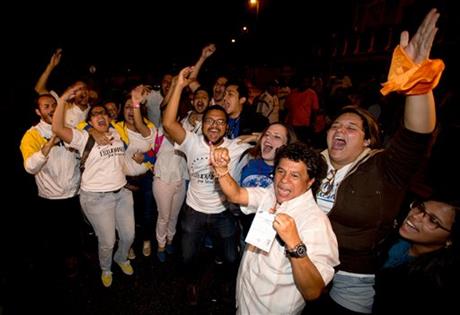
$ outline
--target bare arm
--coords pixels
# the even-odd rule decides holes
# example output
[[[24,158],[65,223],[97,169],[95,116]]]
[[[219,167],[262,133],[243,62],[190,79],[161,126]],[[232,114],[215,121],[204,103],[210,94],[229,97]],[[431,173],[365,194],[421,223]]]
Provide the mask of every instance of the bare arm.
[[[319,297],[325,286],[325,284],[319,271],[307,255],[307,256],[299,258],[290,257],[289,259],[291,263],[294,280],[296,286],[306,301],[313,300]],[[298,232],[294,218],[284,213],[280,213],[276,217],[273,224],[273,227],[284,242],[286,247],[292,249],[302,241]]]
[[[430,133],[434,130],[436,122],[435,102],[432,92],[420,95],[410,95],[406,96],[404,116],[404,124],[407,129],[420,133]],[[437,31],[436,23],[439,17],[439,14],[436,9],[432,9],[427,15],[415,34],[409,42],[409,33],[405,31],[401,33],[400,45],[410,59],[416,64],[420,64],[429,58],[429,56],[434,38]]]
[[[210,160],[215,172],[215,174],[219,181],[222,190],[226,196],[228,201],[244,206],[248,206],[248,193],[246,189],[239,186],[238,184],[229,173],[228,167],[230,160],[229,153],[227,148],[216,148],[210,143],[211,149],[211,153]]]
[[[57,105],[53,117],[52,127],[52,131],[61,139],[67,143],[69,143],[72,141],[73,135],[72,129],[65,126],[65,104],[70,98],[75,97],[76,92],[82,87],[82,83],[76,83],[65,91],[58,100]]]
[[[49,77],[54,69],[59,63],[62,55],[62,49],[58,48],[54,53],[51,58],[49,63],[44,71],[41,75],[35,86],[35,91],[40,95],[44,94],[49,93],[48,89],[47,89],[46,85],[48,81]]]
[[[134,125],[137,130],[144,138],[149,136],[151,132],[150,128],[147,127],[143,120],[143,118],[141,112],[141,105],[140,103],[144,100],[146,95],[146,91],[143,85],[139,85],[134,89],[132,90],[131,95],[133,106],[134,121]]]
[[[190,80],[188,78],[190,74],[193,69],[192,67],[186,67],[180,71],[178,76],[176,85],[175,85],[169,101],[164,112],[162,123],[165,130],[169,135],[173,141],[179,144],[182,144],[185,138],[186,134],[185,130],[180,123],[176,119],[179,106],[180,99],[183,88],[188,84]]]
[[[197,80],[198,74],[200,70],[206,59],[212,55],[215,51],[216,50],[216,46],[214,44],[210,44],[208,45],[202,49],[202,53],[200,57],[194,66],[194,68],[192,72],[189,77],[191,81],[189,85],[189,88],[194,92],[199,88],[200,84]]]
[[[41,150],[42,154],[46,157],[48,156],[50,151],[51,151],[52,147],[58,143],[59,143],[60,139],[60,138],[55,135],[52,135],[51,139],[44,145],[43,146]]]

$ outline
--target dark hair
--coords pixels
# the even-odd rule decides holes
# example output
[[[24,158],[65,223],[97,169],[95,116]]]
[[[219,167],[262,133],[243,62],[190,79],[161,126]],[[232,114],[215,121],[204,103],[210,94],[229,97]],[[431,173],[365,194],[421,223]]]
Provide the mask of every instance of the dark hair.
[[[49,93],[44,93],[46,94],[41,94],[36,96],[34,100],[35,105],[38,110],[39,108],[39,102],[42,97],[49,97],[55,100],[57,104],[58,101],[53,95]]]
[[[237,86],[237,90],[239,95],[239,98],[241,98],[245,97],[247,102],[249,98],[249,93],[248,89],[246,85],[243,81],[237,80],[228,80],[225,86],[227,87],[231,85]]]
[[[209,99],[210,97],[211,99],[211,95],[207,88],[203,87],[204,86],[199,86],[193,93],[194,96],[196,96],[196,95],[199,91],[203,91],[207,93]]]
[[[226,122],[228,123],[228,119],[229,119],[228,115],[223,107],[219,105],[210,105],[212,106],[208,106],[203,113],[203,121],[207,116],[208,112],[212,110],[217,110],[223,112],[225,115]]]
[[[97,104],[99,105],[92,105],[89,110],[85,120],[88,124],[93,116],[92,112],[94,108],[99,107],[104,109],[107,115],[108,115],[107,109],[106,109],[104,105]]]
[[[307,167],[308,174],[310,179],[316,179],[311,188],[314,196],[315,196],[323,179],[326,175],[327,165],[325,161],[321,157],[318,152],[309,147],[308,145],[301,142],[296,142],[280,147],[276,153],[274,167],[275,171],[281,159],[284,158],[297,162],[303,162]]]
[[[452,276],[451,272],[457,268],[460,261],[460,220],[459,218],[460,204],[458,200],[450,200],[436,196],[432,196],[424,201],[434,201],[443,203],[452,207],[455,215],[450,234],[450,244],[440,249],[423,254],[416,257],[409,263],[408,268],[409,275],[413,276],[418,275],[425,278],[438,288],[443,288]]]
[[[368,139],[370,141],[369,148],[373,149],[381,147],[381,133],[379,125],[375,117],[367,110],[357,106],[353,105],[350,105],[343,107],[333,121],[334,121],[340,116],[346,113],[352,113],[357,115],[361,118],[365,135],[365,139]]]

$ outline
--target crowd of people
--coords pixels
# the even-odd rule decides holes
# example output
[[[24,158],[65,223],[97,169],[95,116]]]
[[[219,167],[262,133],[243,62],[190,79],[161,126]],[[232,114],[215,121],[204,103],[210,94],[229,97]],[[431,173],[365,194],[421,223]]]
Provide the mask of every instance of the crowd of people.
[[[108,288],[117,280],[112,273],[113,260],[127,277],[136,272],[130,261],[136,258],[135,237],[142,241],[142,256],[150,257],[153,251],[158,262],[168,264],[173,253],[179,252],[186,284],[183,289],[189,305],[199,305],[203,258],[200,249],[207,245],[213,249],[220,294],[235,301],[234,310],[239,314],[388,314],[397,306],[405,310],[448,310],[455,301],[454,284],[459,281],[456,214],[460,206],[455,188],[440,193],[433,182],[429,192],[406,207],[414,182],[424,172],[435,137],[437,123],[434,90],[445,67],[442,61],[429,59],[437,29],[438,11],[431,9],[413,36],[404,31],[394,52],[388,78],[381,91],[384,96],[394,91],[404,96],[401,121],[393,133],[383,126],[379,99],[366,100],[350,88],[350,77],[324,83],[317,77],[301,73],[292,85],[271,79],[255,98],[251,80],[218,73],[210,89],[200,81],[200,69],[217,50],[214,44],[206,45],[195,65],[185,67],[178,73],[165,73],[158,92],[144,82],[124,87],[124,98],[78,80],[59,95],[47,87],[49,78],[60,63],[63,51],[57,49],[36,85],[35,112],[41,121],[25,132],[20,145],[26,171],[35,177],[40,202],[37,206],[42,215],[47,245],[56,249],[54,260],[62,265],[67,277],[77,277],[83,235],[95,234],[101,285]],[[174,238],[180,229],[180,240]]]

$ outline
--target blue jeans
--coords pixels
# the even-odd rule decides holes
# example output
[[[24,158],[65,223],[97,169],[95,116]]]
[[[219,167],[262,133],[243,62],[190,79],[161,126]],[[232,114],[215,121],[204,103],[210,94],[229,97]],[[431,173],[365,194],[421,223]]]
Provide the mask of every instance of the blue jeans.
[[[125,188],[115,192],[86,192],[82,190],[80,193],[80,201],[83,211],[87,217],[94,229],[98,239],[98,249],[100,266],[103,271],[111,271],[113,249],[116,239],[116,228],[119,236],[118,248],[113,259],[117,262],[122,263],[127,261],[128,252],[134,240],[135,230],[132,192]]]
[[[236,222],[234,217],[228,210],[217,214],[207,214],[196,211],[187,205],[185,205],[181,224],[182,228],[182,254],[184,263],[186,266],[185,270],[190,277],[196,278],[197,274],[197,265],[196,259],[204,237],[207,231],[211,235],[214,241],[223,245],[216,247],[221,250],[225,263],[229,265],[235,265],[237,258],[237,244],[235,235],[236,227]]]

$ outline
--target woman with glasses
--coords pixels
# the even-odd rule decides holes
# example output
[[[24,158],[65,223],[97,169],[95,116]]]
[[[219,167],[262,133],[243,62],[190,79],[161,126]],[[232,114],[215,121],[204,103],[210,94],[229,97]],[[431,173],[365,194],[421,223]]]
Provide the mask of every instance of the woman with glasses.
[[[322,154],[328,165],[328,174],[321,184],[320,190],[316,195],[318,204],[323,211],[327,213],[338,240],[340,262],[328,293],[319,306],[318,313],[338,314],[371,313],[374,294],[374,283],[375,273],[379,267],[377,259],[383,242],[392,229],[393,222],[400,212],[401,205],[412,178],[419,168],[424,157],[436,125],[436,109],[432,91],[439,81],[444,65],[441,60],[429,60],[431,47],[437,30],[436,23],[439,17],[437,10],[433,9],[427,15],[417,31],[410,39],[407,32],[402,32],[399,46],[395,48],[388,78],[381,91],[385,95],[394,91],[405,95],[404,115],[399,129],[392,137],[387,146],[383,150],[380,140],[380,129],[375,117],[365,109],[354,106],[345,106],[327,131],[327,148]]]
[[[456,305],[451,305],[460,298],[460,294],[454,295],[458,291],[455,287],[459,282],[458,263],[459,253],[458,248],[459,242],[460,222],[457,218],[460,203],[451,201],[447,202],[435,197],[423,202],[413,202],[410,206],[410,210],[399,228],[399,238],[389,250],[387,259],[382,270],[376,275],[374,314],[389,314],[393,312],[396,304],[399,313],[426,313],[433,310],[438,314],[447,314],[455,309]]]

